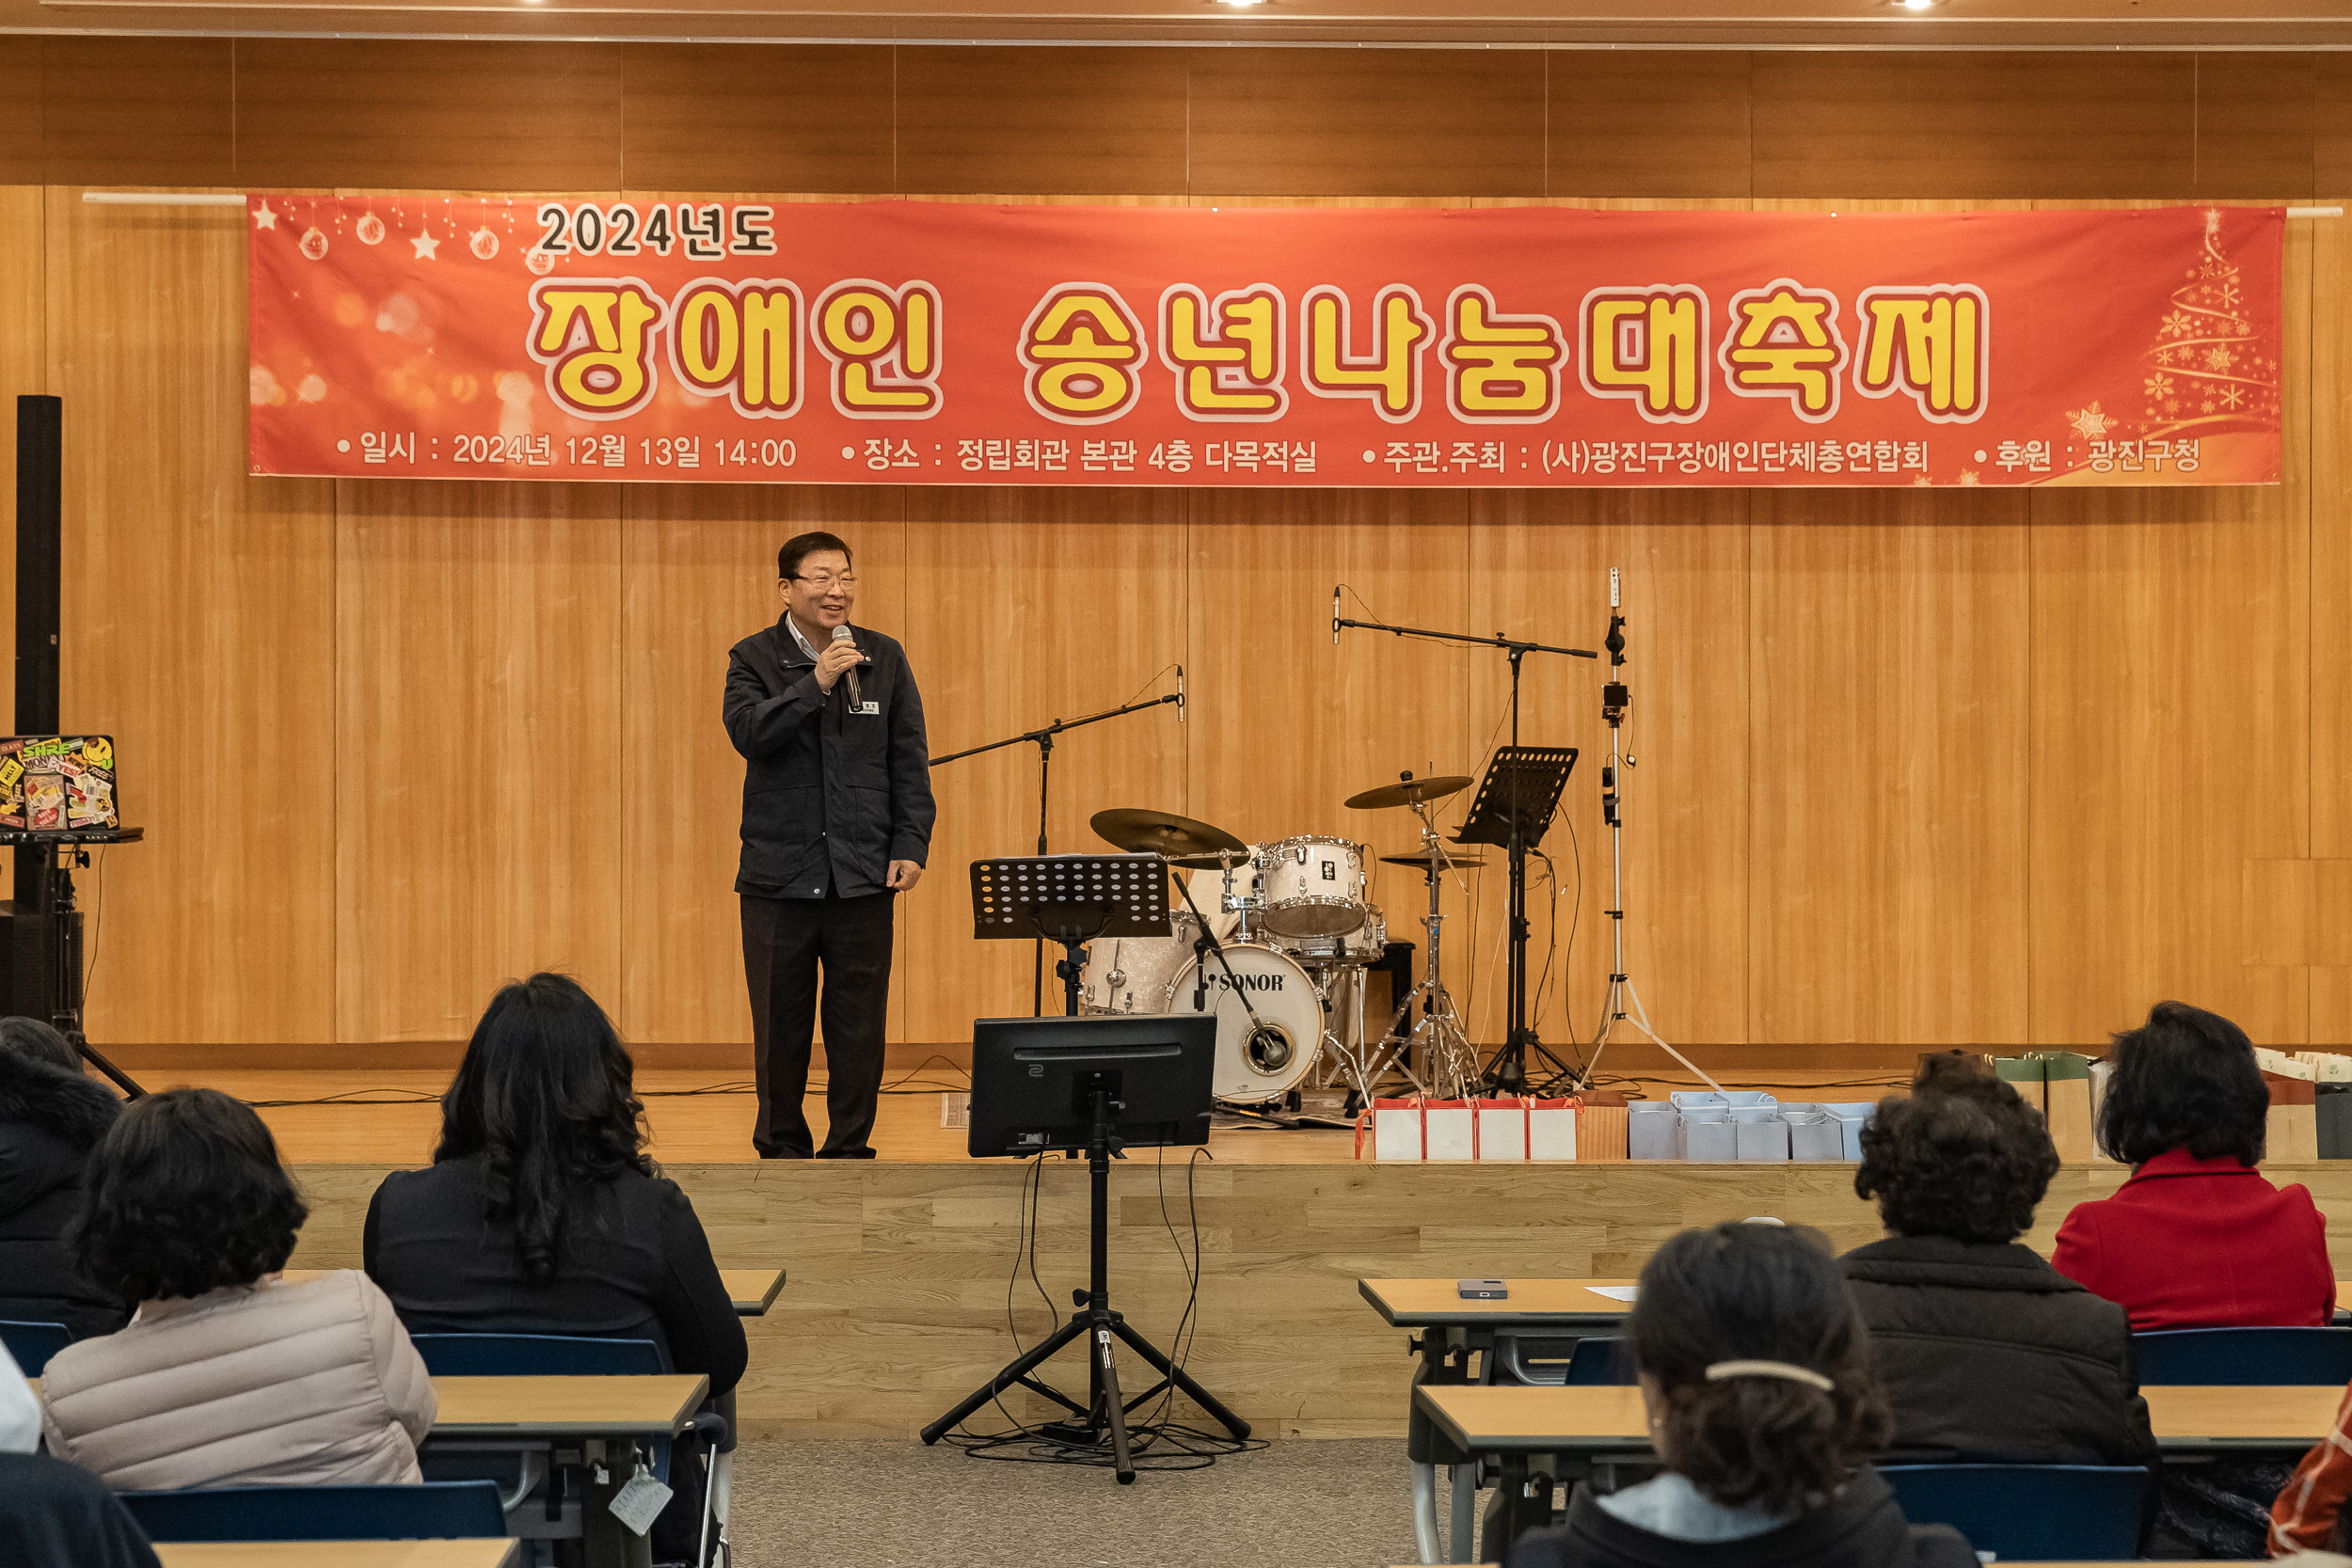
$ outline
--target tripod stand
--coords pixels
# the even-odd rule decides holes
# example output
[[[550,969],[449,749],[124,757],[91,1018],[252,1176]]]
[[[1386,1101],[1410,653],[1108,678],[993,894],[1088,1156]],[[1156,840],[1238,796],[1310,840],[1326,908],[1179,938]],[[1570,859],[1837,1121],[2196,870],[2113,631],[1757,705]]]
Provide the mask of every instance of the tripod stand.
[[[1172,1385],[1239,1439],[1247,1439],[1251,1429],[1111,1308],[1107,1276],[1109,1163],[1120,1142],[1115,1132],[1115,1114],[1126,1107],[1100,1086],[1090,1094],[1092,1123],[1087,1147],[1090,1183],[1089,1286],[1073,1295],[1078,1310],[1055,1333],[1011,1363],[942,1418],[920,1430],[921,1441],[930,1446],[1005,1389],[1018,1383],[1068,1410],[1076,1419],[1051,1423],[1041,1433],[1057,1441],[1091,1447],[1109,1437],[1118,1482],[1130,1485],[1136,1477],[1126,1417]],[[1056,1354],[1078,1338],[1086,1338],[1089,1374],[1088,1402],[1083,1405],[1030,1374]],[[1114,1363],[1113,1339],[1122,1342],[1161,1374],[1160,1381],[1133,1398],[1123,1398]]]
[[[87,1042],[83,1024],[83,918],[77,906],[72,869],[90,865],[89,846],[139,842],[143,829],[84,829],[66,832],[0,832],[0,845],[17,848],[16,913],[11,928],[14,1005],[27,1016],[45,1016],[83,1058],[134,1100],[145,1094],[143,1087]]]
[[[1178,669],[1179,692],[1068,721],[1057,721],[1050,725],[930,760],[930,766],[934,768],[946,763],[1021,743],[1035,743],[1039,748],[1039,799],[1037,857],[1048,855],[1047,823],[1051,760],[1056,736],[1067,731],[1171,703],[1183,713],[1182,669]],[[1033,947],[1033,1015],[1043,1017],[1043,942],[1041,938]]]

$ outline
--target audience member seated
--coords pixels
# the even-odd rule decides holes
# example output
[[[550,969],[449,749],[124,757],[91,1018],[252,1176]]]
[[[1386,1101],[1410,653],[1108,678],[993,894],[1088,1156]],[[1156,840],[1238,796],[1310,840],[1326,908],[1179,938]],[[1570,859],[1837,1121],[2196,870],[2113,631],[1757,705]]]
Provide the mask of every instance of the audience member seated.
[[[2325,1325],[2332,1320],[2336,1289],[2322,1218],[2306,1187],[2275,1188],[2256,1168],[2264,1154],[2269,1097],[2246,1034],[2228,1020],[2175,1001],[2153,1006],[2144,1026],[2115,1036],[2109,1080],[2098,1116],[2098,1141],[2110,1157],[2136,1168],[2113,1196],[2076,1205],[2058,1230],[2053,1262],[2058,1271],[2125,1308],[2134,1332],[2201,1326]]]
[[[644,1152],[643,1105],[633,1092],[633,1063],[602,1008],[570,977],[546,973],[501,989],[476,1028],[443,1102],[443,1132],[430,1168],[388,1175],[371,1202],[363,1236],[364,1262],[413,1331],[532,1333],[652,1340],[678,1370],[707,1374],[714,1402],[732,1392],[747,1367],[747,1341],[690,1199]],[[671,1480],[678,1494],[653,1529],[658,1560],[692,1557],[702,1497],[699,1458],[688,1453]]]
[[[437,1413],[432,1383],[388,1299],[363,1274],[344,1269],[298,1285],[278,1277],[308,1212],[280,1163],[270,1133],[249,1107],[212,1089],[175,1089],[134,1101],[90,1156],[82,1208],[68,1241],[86,1277],[140,1307],[130,1324],[116,1334],[73,1343],[52,1358],[45,1372],[45,1422],[49,1448],[120,1491],[218,1485],[413,1482],[420,1479],[415,1450]]]
[[[2010,1085],[1956,1056],[1930,1057],[1910,1098],[1885,1098],[1863,1132],[1856,1195],[1876,1199],[1889,1238],[1852,1250],[1840,1262],[1868,1329],[1894,1423],[1892,1453],[1914,1462],[2153,1465],[2158,1459],[2145,1403],[2137,1395],[2126,1314],[2018,1243],[2060,1163],[2040,1113],[2026,1106]]]
[[[120,1501],[96,1479],[73,1465],[33,1454],[0,1453],[0,1562],[30,1568],[162,1568],[155,1551]]]
[[[2280,1556],[2299,1550],[2352,1550],[2352,1510],[2344,1506],[2352,1493],[2352,1387],[2348,1387],[2336,1414],[2330,1433],[2306,1453],[2270,1507],[2269,1548]]]
[[[1529,1533],[1510,1554],[1509,1568],[1976,1568],[1977,1557],[1948,1526],[1910,1527],[1886,1483],[1867,1464],[1890,1430],[1866,1329],[1834,1259],[1802,1236],[1774,1225],[1728,1224],[1680,1233],[1643,1269],[1629,1331],[1655,1448],[1666,1472],[1602,1498],[1580,1486],[1562,1527]]]
[[[60,1323],[77,1337],[113,1332],[125,1322],[125,1304],[114,1301],[76,1273],[63,1244],[63,1234],[80,1205],[84,1162],[119,1115],[119,1103],[112,1092],[84,1075],[77,1053],[58,1031],[31,1018],[0,1018],[0,1320]]]

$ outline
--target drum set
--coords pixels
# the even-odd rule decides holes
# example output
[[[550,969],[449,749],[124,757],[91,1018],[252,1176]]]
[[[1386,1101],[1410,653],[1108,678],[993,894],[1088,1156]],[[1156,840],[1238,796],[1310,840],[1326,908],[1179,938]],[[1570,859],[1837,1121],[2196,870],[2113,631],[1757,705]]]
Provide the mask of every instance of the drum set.
[[[1438,835],[1429,807],[1470,785],[1468,776],[1416,778],[1406,772],[1398,783],[1352,795],[1344,804],[1355,810],[1411,809],[1421,823],[1422,849],[1379,860],[1421,870],[1426,882],[1424,977],[1396,1001],[1386,1030],[1373,1037],[1366,1022],[1367,972],[1386,962],[1390,928],[1383,910],[1369,900],[1368,845],[1311,833],[1250,844],[1209,823],[1161,812],[1122,808],[1094,814],[1090,826],[1121,850],[1159,855],[1180,879],[1166,937],[1099,938],[1089,945],[1079,992],[1089,1013],[1213,1012],[1217,1020],[1215,1096],[1255,1108],[1293,1099],[1302,1089],[1344,1086],[1351,1107],[1366,1103],[1391,1074],[1438,1098],[1459,1098],[1478,1078],[1480,1065],[1443,979],[1441,884],[1450,872],[1477,870],[1486,863]]]

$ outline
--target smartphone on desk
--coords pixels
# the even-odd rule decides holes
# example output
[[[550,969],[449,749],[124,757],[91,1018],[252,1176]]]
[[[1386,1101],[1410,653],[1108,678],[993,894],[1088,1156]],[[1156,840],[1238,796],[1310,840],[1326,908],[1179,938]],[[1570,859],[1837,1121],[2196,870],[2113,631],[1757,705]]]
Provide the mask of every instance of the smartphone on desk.
[[[1498,1278],[1478,1278],[1457,1280],[1457,1290],[1460,1300],[1507,1300],[1508,1293],[1505,1282]]]

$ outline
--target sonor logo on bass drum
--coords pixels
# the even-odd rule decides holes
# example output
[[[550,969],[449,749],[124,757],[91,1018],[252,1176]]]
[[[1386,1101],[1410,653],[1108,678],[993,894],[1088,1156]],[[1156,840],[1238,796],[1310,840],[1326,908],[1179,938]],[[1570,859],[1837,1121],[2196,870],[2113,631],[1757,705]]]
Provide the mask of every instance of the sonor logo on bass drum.
[[[1279,974],[1232,975],[1220,973],[1211,975],[1213,982],[1230,990],[1237,989],[1257,992],[1281,992],[1284,988],[1284,977]]]

